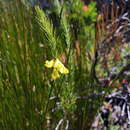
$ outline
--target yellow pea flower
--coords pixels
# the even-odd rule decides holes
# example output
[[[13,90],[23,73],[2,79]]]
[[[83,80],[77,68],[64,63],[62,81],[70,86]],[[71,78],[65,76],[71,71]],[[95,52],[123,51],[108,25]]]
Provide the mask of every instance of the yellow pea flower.
[[[48,68],[52,68],[54,64],[54,60],[48,61],[48,59],[45,63],[45,66]]]
[[[56,68],[60,73],[64,74],[68,74],[69,72],[69,70],[61,63],[59,59],[56,59],[54,66],[54,68]]]
[[[54,80],[55,80],[60,77],[60,76],[59,72],[55,69],[54,69],[51,75],[53,81]]]
[[[59,59],[56,59],[54,64],[54,68],[58,69],[58,70],[64,66],[60,61]]]
[[[69,72],[69,70],[67,68],[63,67],[59,69],[59,72],[63,74],[68,74]]]
[[[68,74],[69,72],[69,71],[62,63],[59,59],[57,59],[55,60],[48,61],[48,59],[45,63],[45,66],[48,68],[53,68],[53,71],[51,75],[52,79],[54,80],[60,77],[59,71],[61,74]]]

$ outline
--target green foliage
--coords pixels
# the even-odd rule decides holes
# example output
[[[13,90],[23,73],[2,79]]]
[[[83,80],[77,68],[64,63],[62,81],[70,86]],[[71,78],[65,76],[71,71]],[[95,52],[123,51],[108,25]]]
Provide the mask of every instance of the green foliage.
[[[47,17],[45,13],[38,7],[35,8],[37,14],[36,15],[36,19],[38,22],[39,23],[42,34],[43,40],[46,40],[43,42],[47,43],[48,46],[49,44],[49,48],[47,49],[51,50],[49,51],[55,53],[51,55],[56,55],[57,51],[56,53],[56,49],[58,42],[57,44],[57,39],[55,35],[55,33],[53,27],[53,26],[50,21]]]
[[[96,20],[97,14],[97,9],[94,7],[96,7],[96,3],[95,2],[91,2],[88,6],[88,10],[86,12],[85,10],[83,14],[86,19],[89,20],[90,23],[95,22],[96,22],[97,18]],[[86,23],[87,23],[87,22],[86,21]]]
[[[5,2],[0,2],[0,67],[0,103],[0,128],[4,130],[10,129],[17,130],[22,130],[26,129],[33,130],[40,130],[47,129],[47,126],[52,129],[56,127],[57,122],[62,119],[71,121],[70,129],[85,129],[89,127],[92,121],[98,107],[101,99],[92,99],[88,97],[87,99],[83,100],[78,97],[83,96],[88,96],[94,92],[97,92],[103,89],[98,87],[91,74],[91,69],[93,62],[86,55],[86,51],[89,52],[93,59],[94,56],[95,38],[95,28],[94,24],[96,17],[95,3],[91,3],[88,7],[90,12],[82,12],[83,3],[79,0],[68,2],[59,3],[58,0],[52,2],[53,10],[47,14],[41,9],[39,7],[31,8],[31,6],[25,6],[21,0],[13,0],[7,3]],[[51,71],[44,66],[45,61],[48,60],[59,58],[69,70],[70,74],[61,77],[53,82],[50,78]],[[56,19],[50,17],[51,13],[56,14]],[[48,119],[52,118],[51,124],[48,123]],[[54,24],[58,22],[58,26]],[[57,105],[58,102],[60,106]]]

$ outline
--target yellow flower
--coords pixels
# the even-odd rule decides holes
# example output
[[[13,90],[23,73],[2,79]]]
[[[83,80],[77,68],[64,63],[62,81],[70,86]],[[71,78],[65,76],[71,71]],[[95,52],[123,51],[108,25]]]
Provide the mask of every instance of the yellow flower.
[[[48,61],[48,59],[45,63],[45,66],[48,68],[52,68],[54,64],[54,60]]]
[[[55,61],[54,68],[59,69],[63,67],[64,65],[61,63],[59,59],[56,59]]]
[[[63,74],[68,74],[69,72],[69,70],[67,68],[63,67],[59,69],[59,72]]]
[[[64,74],[68,74],[69,72],[69,70],[61,63],[59,59],[56,59],[55,63],[54,64],[54,68],[56,68],[60,73]]]
[[[60,76],[59,72],[55,69],[54,69],[51,75],[53,81],[54,80],[55,80],[60,77]]]
[[[57,59],[55,60],[48,61],[48,59],[45,63],[45,66],[48,68],[53,68],[53,71],[51,75],[52,79],[54,80],[60,77],[59,71],[61,74],[68,74],[69,72],[69,70],[63,65],[59,59]]]

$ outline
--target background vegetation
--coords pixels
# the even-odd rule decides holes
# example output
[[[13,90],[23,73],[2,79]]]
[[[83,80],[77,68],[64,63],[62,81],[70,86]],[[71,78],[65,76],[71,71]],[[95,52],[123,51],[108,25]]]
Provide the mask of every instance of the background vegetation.
[[[104,91],[109,93],[108,89],[103,87],[97,83],[95,74],[102,78],[107,76],[106,68],[103,68],[104,62],[100,47],[98,45],[99,41],[102,41],[106,34],[99,34],[103,37],[98,36],[97,40],[97,28],[96,24],[101,21],[101,25],[104,25],[102,19],[102,15],[99,15],[96,8],[96,4],[92,1],[89,5],[85,5],[81,0],[76,0],[61,2],[57,0],[50,2],[50,8],[43,11],[38,5],[34,7],[34,4],[21,0],[11,0],[9,1],[0,1],[0,129],[5,130],[42,130],[57,129],[84,130],[90,128],[99,107],[102,104],[103,96],[97,97],[96,93]],[[65,75],[61,75],[58,79],[52,80],[51,76],[53,69],[45,67],[45,61],[59,59],[69,71],[69,73]],[[97,64],[97,53],[100,54],[98,65]],[[113,64],[108,68],[112,68],[117,63]],[[112,54],[118,57],[117,53]],[[95,69],[97,65],[97,70]]]

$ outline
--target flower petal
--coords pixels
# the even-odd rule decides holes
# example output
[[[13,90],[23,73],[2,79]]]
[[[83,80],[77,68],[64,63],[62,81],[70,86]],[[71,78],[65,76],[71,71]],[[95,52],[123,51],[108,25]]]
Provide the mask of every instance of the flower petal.
[[[55,70],[56,68],[60,73],[64,74],[68,74],[69,72],[69,71],[62,63],[59,59],[56,59],[54,66]]]
[[[48,59],[45,63],[45,66],[48,68],[52,68],[54,64],[54,60],[48,61]]]
[[[63,74],[68,74],[69,72],[69,70],[65,67],[63,67],[59,69],[59,72]]]
[[[54,64],[54,68],[56,68],[58,70],[63,67],[64,67],[64,66],[59,59],[56,59],[56,60]]]
[[[59,72],[55,69],[54,69],[51,75],[53,81],[54,80],[55,80],[60,77],[60,76]]]

